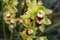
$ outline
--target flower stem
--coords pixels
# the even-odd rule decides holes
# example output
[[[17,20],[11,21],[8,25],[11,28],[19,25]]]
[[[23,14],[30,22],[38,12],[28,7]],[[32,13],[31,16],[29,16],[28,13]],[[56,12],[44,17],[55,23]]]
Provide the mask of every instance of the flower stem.
[[[11,32],[10,36],[10,40],[14,39],[13,38],[13,32]]]
[[[6,40],[6,34],[5,27],[5,23],[3,21],[3,30],[4,36],[4,40]]]
[[[3,29],[4,40],[8,40],[6,38],[6,33],[5,24],[3,12],[3,1],[1,1],[2,3],[1,8],[2,6],[2,19],[1,17]]]

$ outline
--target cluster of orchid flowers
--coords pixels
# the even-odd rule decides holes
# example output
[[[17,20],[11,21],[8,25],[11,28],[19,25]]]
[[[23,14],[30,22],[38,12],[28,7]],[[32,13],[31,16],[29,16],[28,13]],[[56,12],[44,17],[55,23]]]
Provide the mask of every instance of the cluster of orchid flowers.
[[[16,18],[15,18],[17,11],[18,11],[16,7],[18,3],[18,1],[16,0],[3,0],[3,17],[7,25],[8,23],[8,26],[11,26],[8,28],[13,29],[14,27],[15,25],[16,27]]]
[[[20,16],[21,17],[17,19],[20,19],[18,20],[20,24],[21,22],[25,27],[23,31],[21,32],[20,33],[21,37],[22,35],[23,40],[30,40],[29,36],[30,37],[34,38],[33,37],[32,35],[34,35],[38,32],[36,32],[39,27],[42,31],[45,30],[40,28],[40,27],[50,24],[51,24],[51,23],[48,17],[46,16],[52,12],[51,10],[47,9],[43,6],[42,7],[42,3],[38,3],[37,5],[36,0],[31,1],[33,2],[27,1],[26,2],[26,3],[28,7],[27,11],[25,12],[24,13],[24,14]],[[17,8],[14,6],[17,6],[18,3],[17,0],[13,0],[15,2],[11,2],[13,1],[11,0],[9,3],[9,0],[5,1],[7,0],[4,0],[4,9],[3,7],[4,15],[4,19],[6,23],[11,27],[9,28],[14,28],[15,25],[16,27],[17,17],[16,19],[15,17],[17,12]],[[32,38],[31,40],[33,40]],[[48,11],[48,12],[47,13],[47,11]]]
[[[44,25],[42,22],[44,19],[45,14],[43,10],[39,10],[36,14],[36,18],[34,19],[31,18],[31,16],[29,17],[30,14],[26,12],[24,15],[20,16],[21,17],[20,22],[24,24],[23,25],[27,28],[21,33],[22,35],[26,34],[24,35],[29,35],[34,34],[39,27],[43,27],[41,26]],[[35,21],[35,19],[36,19],[36,20]],[[34,24],[35,24],[35,25],[34,26]],[[33,30],[33,28],[34,28],[34,29]],[[25,36],[25,37],[26,37],[27,36]]]
[[[48,9],[47,9],[40,4],[35,3],[35,0],[33,3],[29,1],[27,3],[28,7],[27,12],[26,10],[24,14],[20,16],[20,21],[25,27],[25,29],[20,33],[23,39],[26,40],[32,40],[34,39],[29,39],[30,36],[35,34],[38,28],[43,32],[45,30],[44,27],[46,25],[52,24],[51,23],[47,15],[49,15],[52,11]],[[48,12],[47,13],[47,11],[48,11]],[[33,37],[32,36],[32,38],[33,38]]]

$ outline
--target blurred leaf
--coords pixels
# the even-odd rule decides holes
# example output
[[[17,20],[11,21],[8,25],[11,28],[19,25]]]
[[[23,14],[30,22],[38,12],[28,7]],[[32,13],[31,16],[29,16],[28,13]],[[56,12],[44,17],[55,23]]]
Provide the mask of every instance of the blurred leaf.
[[[39,27],[40,31],[44,32],[45,28],[45,25],[43,25]]]
[[[51,22],[47,17],[46,15],[42,21],[42,23],[47,25],[51,24]]]
[[[58,40],[55,35],[47,35],[48,40]]]
[[[43,5],[42,7],[43,12],[44,11],[46,15],[48,15],[52,13],[52,10],[48,9],[46,9]]]
[[[52,12],[52,10],[48,9],[46,9],[44,10],[47,15],[51,14]]]

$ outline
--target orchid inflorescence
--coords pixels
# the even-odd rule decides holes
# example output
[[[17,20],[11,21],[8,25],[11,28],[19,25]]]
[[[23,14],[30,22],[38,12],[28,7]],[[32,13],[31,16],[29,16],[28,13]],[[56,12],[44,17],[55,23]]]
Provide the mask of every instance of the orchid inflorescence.
[[[24,40],[27,40],[28,39],[29,40],[29,37],[31,37],[32,35],[36,34],[36,31],[39,29],[40,29],[40,31],[42,31],[43,32],[45,30],[45,25],[48,25],[51,24],[51,21],[49,19],[47,15],[51,14],[52,10],[50,10],[46,8],[44,6],[42,6],[42,3],[39,5],[36,1],[36,0],[30,1],[30,0],[26,2],[28,7],[27,11],[24,14],[20,16],[20,19],[21,21],[20,21],[26,28],[24,29],[24,31],[22,31],[21,35]],[[30,30],[32,28],[32,30],[35,30],[33,32]],[[29,28],[28,30],[27,28]],[[33,40],[32,38],[31,40]],[[28,37],[28,36],[30,36]],[[31,33],[32,32],[32,33]],[[34,33],[33,32],[34,32]],[[33,34],[32,34],[33,33]],[[31,35],[30,34],[31,34]],[[32,37],[33,38],[33,37]],[[42,40],[42,39],[41,40]]]
[[[18,3],[18,1],[16,0],[3,0],[3,14],[5,22],[9,25],[11,29],[15,28],[13,27],[16,26],[16,20],[15,16],[17,12],[18,11],[16,7]]]
[[[47,25],[51,24],[51,22],[47,16],[47,15],[51,14],[52,10],[50,10],[46,8],[43,6],[42,7],[42,2],[39,3],[39,1],[37,4],[36,0],[27,0],[25,1],[27,6],[28,6],[27,10],[25,11],[23,15],[20,16],[20,18],[18,18],[19,23],[22,23],[25,27],[23,31],[19,33],[21,34],[20,35],[23,39],[24,40],[33,40],[34,37],[37,32],[37,31],[39,28],[42,33],[45,29],[45,25]],[[18,1],[16,0],[6,0],[8,1],[4,0],[3,0],[4,4],[3,2],[4,8],[3,7],[4,14],[4,18],[5,22],[11,27],[9,28],[12,28],[13,30],[14,26],[16,26],[17,18],[15,18],[17,11],[18,11],[16,7],[18,3]],[[14,1],[14,2],[13,3],[13,1]]]

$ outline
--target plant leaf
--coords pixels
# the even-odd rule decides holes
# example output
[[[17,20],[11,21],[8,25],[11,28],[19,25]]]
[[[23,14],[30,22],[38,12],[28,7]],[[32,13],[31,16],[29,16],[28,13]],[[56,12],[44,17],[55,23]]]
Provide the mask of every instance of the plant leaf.
[[[43,25],[39,27],[40,31],[42,31],[42,33],[45,29],[45,25]]]
[[[51,22],[47,17],[46,15],[42,21],[41,20],[42,23],[47,25],[51,24]]]

